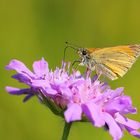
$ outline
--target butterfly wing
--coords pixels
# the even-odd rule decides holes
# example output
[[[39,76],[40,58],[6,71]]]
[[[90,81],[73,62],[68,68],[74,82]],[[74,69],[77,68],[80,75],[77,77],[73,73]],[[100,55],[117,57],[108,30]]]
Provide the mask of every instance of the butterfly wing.
[[[119,46],[107,48],[97,49],[91,50],[93,49],[87,49],[90,54],[91,58],[91,61],[94,60],[96,64],[95,67],[96,72],[100,74],[100,73],[106,76],[112,80],[114,80],[120,77],[124,77],[123,76],[131,67],[136,60],[137,58],[140,54],[140,45],[130,45],[128,46]]]

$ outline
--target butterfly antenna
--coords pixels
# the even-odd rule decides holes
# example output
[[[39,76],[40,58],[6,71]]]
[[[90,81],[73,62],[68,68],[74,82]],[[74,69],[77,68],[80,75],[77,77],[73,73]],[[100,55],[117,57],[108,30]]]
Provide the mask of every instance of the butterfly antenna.
[[[66,46],[64,50],[63,61],[65,61],[66,56],[66,52],[67,48],[71,48],[75,50],[78,50],[79,47],[74,45],[67,42],[65,42],[66,44]]]

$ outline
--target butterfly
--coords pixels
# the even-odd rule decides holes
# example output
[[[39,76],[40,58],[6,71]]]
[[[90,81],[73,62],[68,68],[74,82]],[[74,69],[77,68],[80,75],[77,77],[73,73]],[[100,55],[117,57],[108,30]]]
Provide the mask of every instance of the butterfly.
[[[136,61],[140,54],[140,45],[127,45],[111,47],[101,48],[85,48],[75,47],[72,45],[68,43],[67,42],[67,47],[70,47],[76,50],[80,58],[78,61],[75,62],[79,62],[79,65],[86,66],[89,70],[94,71],[94,69],[96,73],[99,77],[102,75],[106,76],[107,77],[112,80],[115,80],[119,78],[124,76],[134,63]]]

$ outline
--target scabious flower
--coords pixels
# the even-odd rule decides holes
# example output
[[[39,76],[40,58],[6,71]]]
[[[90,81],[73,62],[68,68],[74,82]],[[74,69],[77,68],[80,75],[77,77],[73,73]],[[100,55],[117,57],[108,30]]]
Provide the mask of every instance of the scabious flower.
[[[96,76],[90,78],[89,74],[83,75],[78,71],[73,71],[70,75],[69,69],[69,65],[63,63],[62,68],[57,68],[53,71],[48,69],[48,64],[42,57],[42,60],[36,61],[33,64],[33,73],[21,62],[17,60],[12,60],[6,67],[7,70],[16,70],[17,74],[13,75],[12,77],[20,82],[25,83],[29,88],[21,89],[7,86],[6,89],[10,94],[15,95],[25,95],[24,101],[26,101],[35,95],[41,101],[39,102],[46,104],[51,110],[51,111],[57,115],[64,117],[65,121],[68,123],[76,121],[89,121],[96,127],[106,127],[114,140],[120,140],[123,135],[123,131],[126,130],[132,135],[136,137],[140,138],[140,133],[137,131],[140,127],[140,123],[136,121],[130,119],[125,116],[128,114],[135,114],[137,109],[133,107],[131,99],[129,96],[124,95],[123,88],[118,88],[114,90],[111,89],[108,84],[99,81]]]

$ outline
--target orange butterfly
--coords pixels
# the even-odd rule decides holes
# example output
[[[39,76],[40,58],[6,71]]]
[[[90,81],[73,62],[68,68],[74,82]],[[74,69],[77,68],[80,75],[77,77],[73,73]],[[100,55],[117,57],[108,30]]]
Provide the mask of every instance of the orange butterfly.
[[[123,77],[131,67],[136,60],[140,54],[140,45],[131,45],[121,46],[102,48],[79,48],[75,47],[72,45],[67,43],[67,47],[66,46],[65,51],[68,46],[69,48],[70,47],[78,51],[76,52],[79,54],[80,60],[77,60],[81,63],[79,65],[85,66],[89,69],[93,71],[95,70],[98,76],[103,75],[104,75],[110,79],[113,80],[120,78],[118,77]]]

